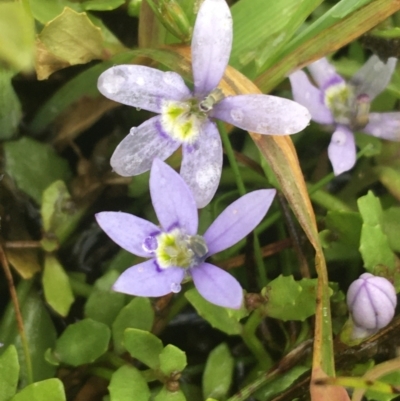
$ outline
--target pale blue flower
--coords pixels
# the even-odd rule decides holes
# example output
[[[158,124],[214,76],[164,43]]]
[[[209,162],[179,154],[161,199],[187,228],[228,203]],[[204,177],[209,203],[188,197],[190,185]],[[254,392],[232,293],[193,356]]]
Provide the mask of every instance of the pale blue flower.
[[[364,65],[347,83],[336,71],[334,67],[324,58],[312,63],[307,67],[318,87],[314,86],[303,71],[297,71],[288,76],[291,82],[294,100],[305,106],[309,110],[314,121],[321,124],[332,125],[334,130],[328,150],[328,155],[333,167],[334,173],[338,175],[351,169],[356,161],[356,148],[353,131],[361,131],[380,138],[391,140],[400,140],[400,112],[380,113],[369,113],[369,107],[372,100],[385,89],[389,82],[396,66],[397,59],[391,58],[384,64],[375,54]]]
[[[182,145],[182,163],[180,173],[193,192],[199,208],[208,204],[214,195],[219,183],[222,167],[222,147],[220,137],[213,118],[217,118],[243,129],[261,134],[286,135],[298,132],[308,125],[310,118],[309,112],[302,106],[290,100],[264,95],[246,95],[225,97],[218,87],[228,63],[232,44],[232,19],[230,10],[225,0],[205,0],[201,5],[194,28],[191,46],[194,87],[193,92],[188,88],[180,75],[173,72],[164,72],[148,67],[136,65],[120,65],[109,69],[102,74],[98,81],[98,88],[103,95],[120,103],[154,112],[159,114],[136,128],[132,128],[131,132],[117,147],[111,159],[112,168],[121,176],[133,176],[149,170],[155,157],[165,160]]]
[[[137,296],[158,297],[173,292],[180,292],[181,282],[191,277],[199,293],[211,303],[230,308],[240,308],[243,300],[242,288],[236,279],[228,273],[212,264],[205,262],[207,258],[235,244],[251,232],[261,222],[268,210],[276,193],[274,189],[257,190],[243,196],[226,208],[210,226],[202,236],[198,234],[198,214],[195,200],[190,189],[178,173],[159,159],[155,159],[151,168],[150,181],[150,191],[153,205],[161,227],[141,218],[122,212],[101,212],[96,215],[97,222],[112,240],[129,252],[149,260],[128,268],[118,279],[112,288],[116,291]]]

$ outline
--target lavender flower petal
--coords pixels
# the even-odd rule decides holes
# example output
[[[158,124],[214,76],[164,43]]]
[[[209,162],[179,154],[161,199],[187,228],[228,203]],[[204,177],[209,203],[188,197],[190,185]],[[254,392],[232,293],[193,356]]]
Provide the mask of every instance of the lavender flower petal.
[[[150,177],[150,190],[153,206],[161,226],[167,231],[175,227],[183,229],[187,234],[192,235],[197,234],[198,220],[198,215],[195,200],[190,190],[179,174],[166,164],[158,159],[155,159],[152,166]]]
[[[172,100],[181,100],[190,96],[190,92],[180,75],[174,72],[163,72],[159,70],[148,67],[137,65],[120,65],[111,68],[102,73],[98,80],[98,89],[105,97],[123,104],[155,112],[161,112],[161,104],[163,99]]]
[[[211,115],[245,130],[261,134],[285,135],[292,134],[300,131],[308,125],[311,117],[307,109],[303,106],[290,100],[273,96],[256,94],[254,95],[243,95],[227,97],[213,107]]]
[[[195,285],[200,294],[207,300],[212,303],[224,307],[238,309],[240,308],[243,301],[243,291],[238,281],[228,273],[212,264],[204,263],[199,266],[191,269],[191,274]]]
[[[197,16],[194,28],[191,45],[192,47],[192,64],[194,80],[194,89],[195,95],[199,98],[206,96],[209,93],[219,84],[228,63],[232,44],[232,17],[228,6],[225,0],[207,0],[202,5]]]
[[[133,254],[143,257],[152,257],[151,253],[144,248],[143,245],[146,238],[160,232],[160,229],[152,223],[133,215],[121,212],[101,212],[96,214],[96,220],[100,226],[112,240],[124,249]]]
[[[131,267],[121,274],[113,286],[114,291],[136,296],[157,297],[165,295],[176,291],[182,281],[185,274],[185,270],[177,267],[171,267],[167,269],[161,270],[157,267],[155,260],[152,259]]]
[[[146,171],[150,170],[154,158],[158,158],[164,160],[170,156],[181,144],[162,133],[160,122],[162,117],[156,116],[142,123],[138,128],[132,128],[129,134],[119,143],[112,156],[110,161],[111,165],[115,172],[122,176],[132,176],[140,174]]]
[[[294,100],[307,108],[311,115],[311,119],[321,124],[332,124],[334,121],[331,111],[326,106],[323,102],[323,93],[313,85],[312,85],[307,76],[303,71],[297,71],[289,75]]]
[[[217,190],[220,179],[222,167],[223,155],[221,141],[218,130],[213,122],[208,121],[203,124],[201,132],[197,141],[194,145],[188,145],[183,147],[183,156],[180,173],[182,177],[193,193],[198,209],[206,206],[211,200]]]
[[[374,55],[369,58],[369,59],[353,77],[350,81],[351,85],[355,86],[356,90],[356,94],[367,94],[372,101],[379,93],[383,91],[390,81],[396,65],[397,59],[395,58],[389,58],[387,62],[383,63],[378,56]]]
[[[324,88],[332,83],[337,83],[344,82],[344,80],[336,71],[333,65],[330,64],[326,58],[321,58],[321,59],[311,64],[307,67],[311,74],[314,80],[320,88]]]
[[[369,113],[369,122],[363,131],[376,137],[394,141],[400,141],[400,112],[390,112],[386,113]]]
[[[330,160],[332,164],[335,175],[338,175],[342,173],[351,169],[355,165],[356,159],[356,149],[354,137],[353,133],[345,126],[340,125],[333,134],[328,149],[328,155]]]
[[[212,255],[230,247],[239,241],[251,232],[260,222],[264,217],[270,206],[276,193],[274,189],[254,191],[243,196],[227,207],[217,218],[206,231],[204,238],[208,246],[209,251],[208,255]]]

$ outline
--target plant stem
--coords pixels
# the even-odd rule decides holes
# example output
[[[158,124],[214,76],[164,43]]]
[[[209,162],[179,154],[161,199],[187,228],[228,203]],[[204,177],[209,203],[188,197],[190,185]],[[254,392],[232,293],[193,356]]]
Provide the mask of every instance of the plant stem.
[[[33,384],[33,373],[32,364],[29,347],[24,327],[20,306],[13,279],[9,264],[2,245],[0,245],[0,260],[3,267],[8,284],[9,289],[12,301],[15,311],[17,326],[23,348],[24,355],[26,364],[27,374],[27,379],[29,384]]]

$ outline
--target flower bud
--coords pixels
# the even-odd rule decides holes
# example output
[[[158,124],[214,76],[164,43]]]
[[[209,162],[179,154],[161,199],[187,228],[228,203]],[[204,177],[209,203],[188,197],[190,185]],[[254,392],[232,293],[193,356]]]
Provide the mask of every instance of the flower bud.
[[[364,273],[350,285],[347,295],[347,304],[351,314],[355,326],[353,332],[353,338],[362,338],[373,334],[390,323],[394,315],[397,302],[395,289],[391,282],[385,278],[373,275],[369,273]]]

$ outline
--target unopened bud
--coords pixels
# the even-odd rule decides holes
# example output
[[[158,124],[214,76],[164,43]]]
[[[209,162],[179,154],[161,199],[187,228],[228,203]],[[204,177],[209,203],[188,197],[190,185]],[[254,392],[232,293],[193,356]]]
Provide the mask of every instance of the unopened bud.
[[[390,323],[394,315],[397,302],[396,292],[394,286],[385,278],[373,275],[369,273],[364,273],[350,285],[347,295],[347,304],[354,323],[353,338],[363,338],[373,334]]]

